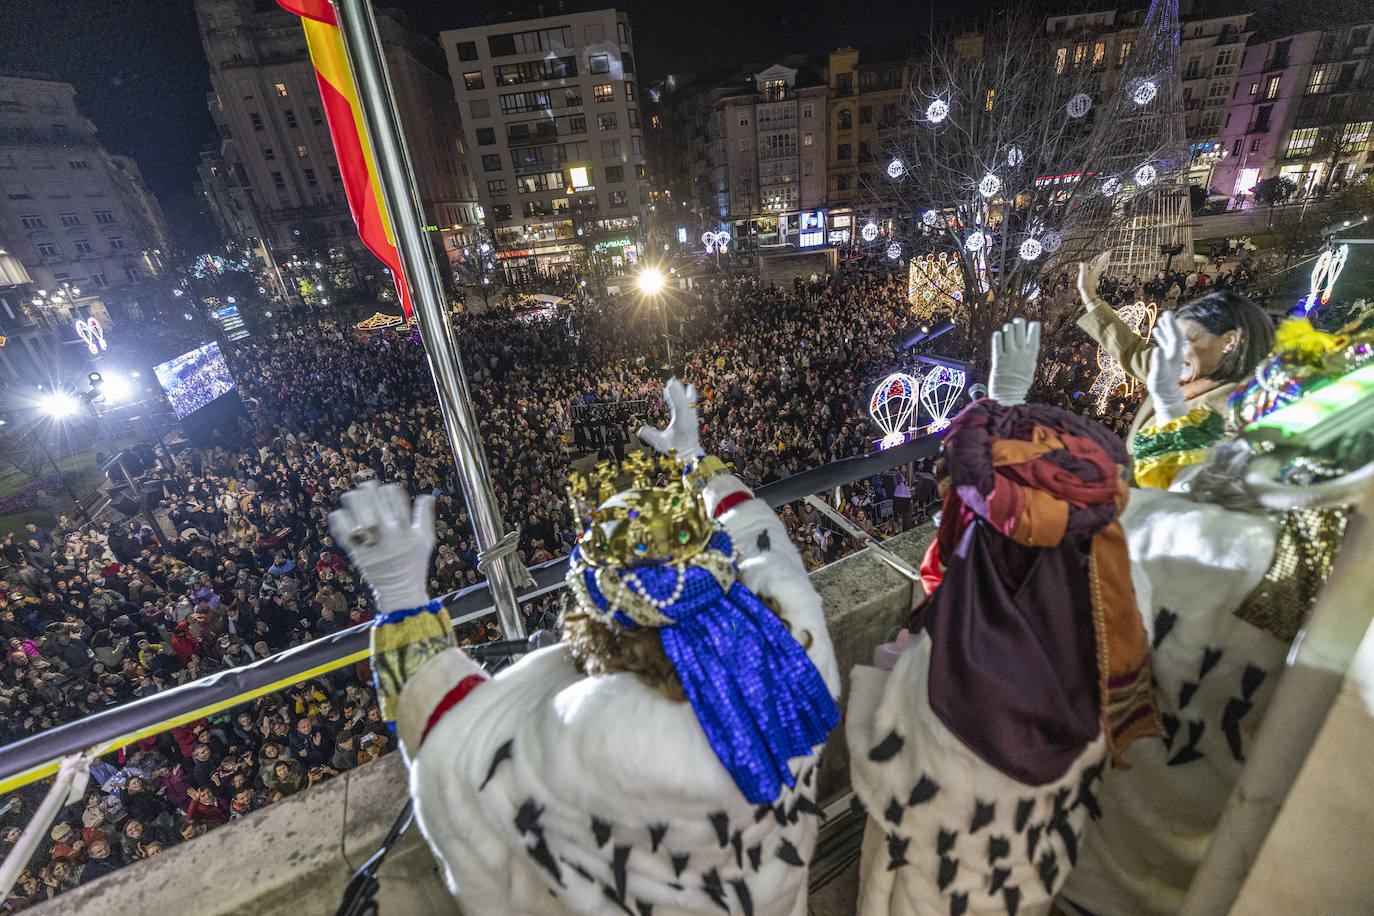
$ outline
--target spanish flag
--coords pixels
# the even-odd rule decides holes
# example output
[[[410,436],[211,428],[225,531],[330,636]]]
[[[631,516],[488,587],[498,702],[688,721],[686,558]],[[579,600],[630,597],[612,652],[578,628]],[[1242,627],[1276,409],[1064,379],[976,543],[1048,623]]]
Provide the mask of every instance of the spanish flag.
[[[300,16],[335,150],[349,206],[363,242],[392,272],[405,318],[410,319],[412,304],[405,283],[393,229],[384,209],[375,159],[364,128],[357,88],[349,70],[333,7],[329,0],[278,0],[278,4],[290,13]]]

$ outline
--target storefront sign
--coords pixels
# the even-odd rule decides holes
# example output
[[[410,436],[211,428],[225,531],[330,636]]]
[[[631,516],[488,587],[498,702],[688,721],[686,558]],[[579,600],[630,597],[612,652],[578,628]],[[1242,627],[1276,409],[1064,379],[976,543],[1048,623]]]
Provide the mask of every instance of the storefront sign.
[[[823,230],[816,229],[801,232],[798,237],[798,247],[802,248],[817,247],[825,244],[825,234]]]
[[[598,250],[613,248],[626,248],[631,247],[635,244],[630,238],[622,237],[623,238],[614,239],[595,243],[594,248]]]
[[[531,250],[515,250],[502,252],[497,254],[497,259],[505,259],[521,257],[526,257],[531,254]]]
[[[814,231],[823,231],[825,227],[825,210],[816,210],[814,211],[804,211],[799,214],[799,228],[802,233]]]
[[[842,229],[833,229],[828,232],[828,245],[839,245],[848,243],[850,241],[851,233],[850,229],[846,228]]]

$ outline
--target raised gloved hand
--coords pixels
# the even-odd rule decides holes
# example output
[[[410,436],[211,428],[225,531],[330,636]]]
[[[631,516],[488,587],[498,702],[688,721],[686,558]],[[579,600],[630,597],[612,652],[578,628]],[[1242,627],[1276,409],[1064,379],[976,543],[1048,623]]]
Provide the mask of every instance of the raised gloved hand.
[[[1041,323],[1034,321],[1028,323],[1020,317],[993,333],[991,342],[992,358],[989,386],[989,396],[1004,407],[1024,404],[1034,376],[1040,341]]]
[[[424,585],[429,559],[435,543],[435,504],[432,495],[421,495],[415,499],[413,509],[405,490],[398,484],[381,485],[370,479],[342,496],[343,507],[329,514],[329,528],[335,540],[345,548],[373,590],[378,609],[381,613],[423,606],[430,600]]]
[[[1107,267],[1111,257],[1111,249],[1103,252],[1088,262],[1080,262],[1077,285],[1083,302],[1085,306],[1091,305],[1098,297],[1098,287],[1101,276]]]
[[[1176,322],[1173,311],[1164,311],[1158,317],[1152,334],[1155,345],[1151,352],[1146,383],[1161,424],[1180,419],[1188,415],[1189,410],[1180,382],[1184,359],[1184,335]]]
[[[646,424],[638,430],[639,438],[660,453],[675,452],[678,459],[684,461],[697,459],[706,454],[700,443],[697,410],[697,392],[694,385],[685,385],[674,376],[665,386],[664,395],[670,409],[670,423],[664,431]]]

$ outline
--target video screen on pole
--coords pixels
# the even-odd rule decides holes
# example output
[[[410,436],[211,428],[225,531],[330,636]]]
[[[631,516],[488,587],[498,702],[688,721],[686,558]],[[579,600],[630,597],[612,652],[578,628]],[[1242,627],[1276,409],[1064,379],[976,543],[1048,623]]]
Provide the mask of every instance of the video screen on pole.
[[[217,342],[213,341],[194,350],[176,357],[154,367],[155,374],[178,418],[184,418],[232,390],[235,384]]]

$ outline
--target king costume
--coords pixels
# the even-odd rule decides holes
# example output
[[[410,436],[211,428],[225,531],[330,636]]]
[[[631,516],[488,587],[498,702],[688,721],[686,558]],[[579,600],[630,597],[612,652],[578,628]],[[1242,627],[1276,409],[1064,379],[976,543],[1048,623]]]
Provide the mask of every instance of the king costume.
[[[434,534],[422,497],[413,524],[400,488],[371,488],[350,494],[330,522],[372,583],[383,610],[373,630],[373,664],[385,712],[393,718],[408,765],[418,824],[445,868],[448,886],[468,912],[486,914],[768,914],[805,916],[808,866],[823,812],[816,803],[818,754],[838,719],[839,677],[818,596],[779,518],[696,442],[695,392],[674,380],[666,391],[675,416],[669,430],[640,433],[672,454],[657,461],[634,455],[620,468],[603,464],[589,480],[574,476],[570,496],[585,530],[570,559],[563,643],[531,654],[492,678],[456,647],[440,605],[388,581],[388,570],[408,560],[422,581]],[[568,642],[574,629],[592,648]],[[389,554],[380,546],[390,539],[403,545]]]

